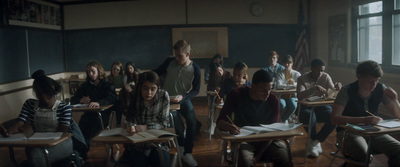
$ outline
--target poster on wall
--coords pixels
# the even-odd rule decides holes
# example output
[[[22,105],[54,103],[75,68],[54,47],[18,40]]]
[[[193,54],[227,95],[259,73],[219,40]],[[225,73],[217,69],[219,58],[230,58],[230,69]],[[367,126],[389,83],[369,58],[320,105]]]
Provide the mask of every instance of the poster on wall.
[[[30,27],[43,28],[61,30],[61,15],[60,6],[55,4],[37,0],[7,0],[8,22],[10,25],[25,26]]]
[[[347,53],[347,31],[346,26],[347,28],[346,19],[346,14],[339,14],[341,15],[337,15],[329,17],[329,48],[329,64],[332,65],[341,66],[345,66],[347,57],[346,55]]]
[[[183,39],[188,41],[191,45],[191,58],[212,58],[216,54],[220,54],[225,57],[228,57],[228,38],[227,27],[199,27],[195,28],[172,28],[173,44],[174,44],[179,40]]]

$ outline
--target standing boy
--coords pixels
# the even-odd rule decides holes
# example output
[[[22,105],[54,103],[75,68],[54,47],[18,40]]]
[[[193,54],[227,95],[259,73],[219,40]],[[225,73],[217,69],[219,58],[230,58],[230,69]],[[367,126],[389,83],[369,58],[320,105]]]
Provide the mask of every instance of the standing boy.
[[[312,96],[327,96],[327,91],[329,88],[332,89],[340,90],[342,86],[341,83],[337,83],[333,84],[332,80],[329,74],[325,73],[325,64],[323,60],[319,59],[314,59],[311,63],[311,71],[303,75],[298,78],[297,90],[297,94],[298,100],[304,100]],[[332,124],[330,119],[332,111],[331,106],[327,105],[323,106],[319,106],[315,107],[313,114],[313,118],[311,127],[312,127],[310,136],[312,140],[309,144],[310,144],[309,150],[306,150],[307,154],[313,157],[318,157],[322,150],[320,142],[326,141],[325,140],[335,128],[336,126]],[[300,115],[299,118],[302,123],[308,124],[311,111],[311,107],[301,107]],[[324,125],[318,133],[316,131],[316,122],[324,123]],[[307,127],[305,132],[308,132]]]
[[[333,106],[333,110],[331,119],[333,124],[342,125],[346,125],[346,123],[355,124],[370,124],[374,125],[379,123],[383,119],[377,116],[380,103],[383,103],[386,107],[396,118],[400,118],[400,105],[397,93],[391,88],[379,83],[379,79],[383,76],[383,71],[377,62],[369,60],[361,63],[357,66],[356,75],[358,80],[344,87],[340,91]],[[384,135],[370,136],[368,140],[371,140],[371,149],[372,153],[384,153],[389,157],[388,164],[390,166],[400,166],[400,142],[389,135],[383,134]],[[366,156],[368,147],[367,138],[350,132],[347,136],[345,145],[339,144],[353,160],[360,161],[366,161]],[[337,142],[342,140],[344,132],[344,128],[337,127]]]
[[[175,57],[171,57],[162,63],[158,68],[154,70],[159,76],[166,74],[165,80],[163,85],[163,89],[167,91],[172,98],[169,98],[171,102],[180,104],[180,109],[178,112],[185,118],[187,126],[186,133],[184,136],[184,128],[181,122],[175,124],[176,133],[179,135],[178,140],[180,147],[177,150],[183,152],[182,160],[190,166],[198,166],[198,164],[191,154],[194,146],[194,138],[196,131],[196,119],[194,110],[193,106],[191,102],[191,98],[195,97],[199,92],[200,89],[201,75],[200,67],[191,60],[190,59],[190,54],[191,46],[187,41],[183,40],[179,40],[173,47]]]
[[[253,76],[251,88],[247,87],[242,87],[232,90],[229,94],[217,121],[217,128],[224,131],[229,131],[229,133],[235,135],[240,134],[240,128],[236,127],[249,126],[256,126],[262,124],[270,124],[279,122],[280,115],[279,110],[280,103],[278,97],[271,93],[273,80],[270,74],[263,70],[258,70]],[[274,166],[290,166],[290,163],[288,155],[288,150],[285,144],[279,140],[274,140],[262,155],[261,159],[266,160],[271,160],[274,164]],[[254,142],[242,143],[239,149],[239,160],[240,166],[253,166],[254,155],[259,153],[262,147],[269,144],[268,140],[261,142]],[[233,121],[235,125],[229,123],[228,117],[232,117],[234,113],[234,119]]]

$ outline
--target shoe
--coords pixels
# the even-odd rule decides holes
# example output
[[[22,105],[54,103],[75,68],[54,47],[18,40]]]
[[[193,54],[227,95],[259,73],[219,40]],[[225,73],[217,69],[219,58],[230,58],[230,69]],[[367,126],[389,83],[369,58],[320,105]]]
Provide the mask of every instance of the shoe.
[[[307,152],[308,155],[312,157],[317,158],[319,156],[320,150],[322,153],[322,148],[320,146],[320,142],[316,140],[315,140],[311,141],[311,142],[309,146],[309,150]],[[319,148],[318,146],[319,144]]]
[[[217,123],[212,122],[211,127],[211,133],[210,131],[211,135],[213,135],[215,130],[216,124]]]
[[[182,155],[182,160],[189,166],[194,167],[198,166],[198,164],[196,160],[194,158],[191,153],[186,153],[183,157]]]

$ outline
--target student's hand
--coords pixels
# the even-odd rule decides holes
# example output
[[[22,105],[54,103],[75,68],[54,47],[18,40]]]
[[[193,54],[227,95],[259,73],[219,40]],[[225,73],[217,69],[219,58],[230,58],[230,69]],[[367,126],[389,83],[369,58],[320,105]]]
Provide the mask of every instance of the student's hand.
[[[237,135],[241,133],[240,128],[239,128],[236,126],[232,124],[227,124],[227,128],[230,134],[235,135]]]
[[[177,95],[176,98],[171,98],[170,101],[176,103],[180,102],[183,98],[183,96],[181,95]]]
[[[135,126],[128,126],[126,130],[126,132],[130,135],[134,135],[136,133],[136,129]]]
[[[23,132],[23,128],[22,128],[24,124],[22,121],[18,121],[16,124],[9,129],[8,128],[9,134],[14,134],[21,133]]]
[[[142,132],[147,131],[147,125],[137,125],[136,128],[136,132]]]
[[[287,84],[294,85],[294,81],[291,77],[287,82]]]
[[[398,95],[397,92],[390,87],[386,87],[388,88],[384,89],[384,93],[389,100],[392,101],[396,101],[398,99]]]
[[[89,104],[91,101],[90,97],[88,96],[83,96],[85,97],[81,98],[80,103],[85,104]]]
[[[222,104],[224,102],[222,98],[221,99],[217,98],[216,99],[216,103],[218,104]]]
[[[89,104],[89,108],[93,108],[100,107],[99,103],[97,102],[92,102]]]
[[[366,124],[376,125],[377,124],[384,119],[380,118],[382,117],[374,116],[367,116],[367,120]]]
[[[334,86],[336,90],[340,90],[342,88],[342,84],[340,82],[336,82]]]
[[[316,85],[315,87],[318,95],[321,96],[322,95],[326,95],[326,91],[327,93],[326,89],[319,85]]]

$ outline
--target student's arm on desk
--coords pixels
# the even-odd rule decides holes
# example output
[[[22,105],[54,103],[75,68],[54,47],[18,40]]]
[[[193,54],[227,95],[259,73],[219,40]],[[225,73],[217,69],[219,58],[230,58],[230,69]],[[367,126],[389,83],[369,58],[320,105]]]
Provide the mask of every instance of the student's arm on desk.
[[[333,106],[332,114],[331,116],[331,120],[332,124],[341,125],[345,125],[348,123],[357,125],[358,124],[366,124],[375,125],[379,123],[382,119],[382,118],[375,116],[360,117],[342,116],[345,106],[338,104],[335,103]]]
[[[109,82],[104,83],[106,84],[104,90],[105,94],[103,98],[97,101],[97,104],[98,102],[100,106],[114,104],[115,100],[116,102],[117,96],[115,91],[115,87]]]
[[[299,100],[302,100],[308,97],[309,97],[317,90],[316,87],[310,88],[311,89],[306,89],[304,81],[303,81],[300,76],[300,78],[298,80],[297,86],[296,88],[297,96]]]
[[[397,92],[390,87],[387,87],[384,91],[385,96],[387,97],[390,102],[389,103],[385,105],[388,110],[392,112],[391,113],[397,118],[400,119],[400,104],[398,100],[398,96]]]

